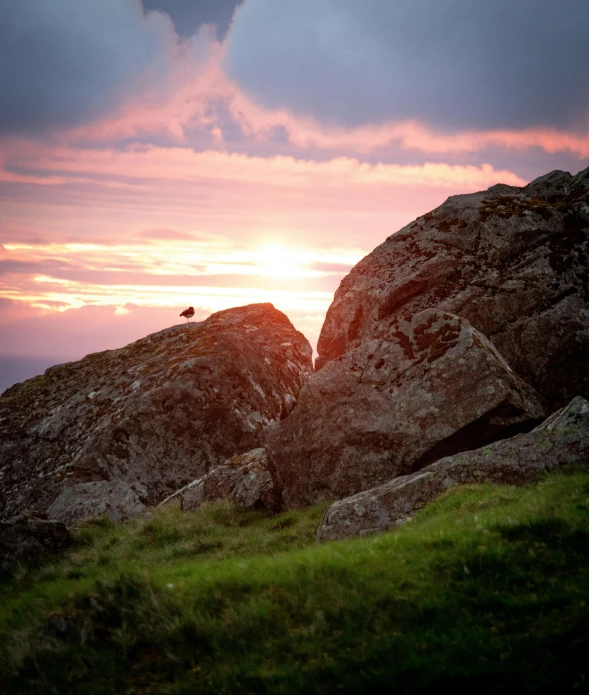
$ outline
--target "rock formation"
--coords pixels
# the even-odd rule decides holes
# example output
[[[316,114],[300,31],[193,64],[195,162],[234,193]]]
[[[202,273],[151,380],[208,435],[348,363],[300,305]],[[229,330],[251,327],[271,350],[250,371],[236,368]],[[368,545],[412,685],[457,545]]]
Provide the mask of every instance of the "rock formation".
[[[514,373],[487,338],[461,318],[429,308],[406,320],[390,317],[379,322],[379,331],[315,374],[303,389],[296,407],[290,416],[269,432],[267,443],[268,467],[286,507],[301,507],[326,498],[336,499],[373,487],[398,475],[410,473],[445,455],[473,448],[515,432],[530,429],[543,417],[543,411],[533,390]]]
[[[563,406],[578,394],[589,398],[589,168],[575,176],[557,171],[537,179],[522,189],[499,184],[484,192],[450,197],[445,203],[393,235],[360,262],[342,282],[329,309],[318,344],[319,357],[316,365],[319,369],[380,332],[381,321],[413,315],[426,308],[435,307],[465,318],[491,340],[517,374],[537,389],[549,413]]]
[[[264,448],[258,448],[244,454],[235,456],[223,464],[212,468],[205,476],[194,481],[167,498],[159,506],[168,505],[175,502],[179,502],[182,510],[189,511],[198,508],[202,503],[222,499],[232,500],[242,507],[276,509],[279,503],[273,481],[267,468],[266,452]]]
[[[72,525],[88,515],[105,514],[118,521],[146,513],[146,506],[178,500],[185,510],[224,497],[244,505],[270,508],[304,506],[322,499],[348,497],[330,508],[320,535],[327,538],[389,527],[454,483],[484,478],[514,482],[586,452],[586,401],[576,399],[567,409],[530,433],[546,413],[552,413],[578,395],[589,399],[589,168],[577,176],[555,171],[522,188],[498,185],[484,192],[454,197],[395,234],[361,261],[341,283],[320,334],[316,374],[312,374],[311,347],[285,316],[266,303],[218,312],[204,322],[175,326],[118,350],[95,354],[9,389],[0,398],[0,519],[31,509]]]
[[[554,414],[533,431],[500,441],[480,449],[444,458],[414,474],[399,477],[382,485],[336,502],[327,510],[317,535],[318,540],[337,539],[385,530],[403,521],[451,487],[460,484],[486,482],[513,484],[523,484],[537,478],[540,473],[556,470],[569,464],[586,463],[589,459],[589,402],[578,396],[568,406]]]
[[[25,509],[45,512],[65,488],[80,483],[117,480],[127,483],[143,504],[154,504],[230,457],[260,445],[263,429],[288,415],[312,369],[310,344],[272,304],[259,304],[219,312],[202,322],[175,326],[145,338],[123,348],[90,355],[78,362],[52,367],[42,375],[7,390],[0,398],[0,518],[7,518]]]

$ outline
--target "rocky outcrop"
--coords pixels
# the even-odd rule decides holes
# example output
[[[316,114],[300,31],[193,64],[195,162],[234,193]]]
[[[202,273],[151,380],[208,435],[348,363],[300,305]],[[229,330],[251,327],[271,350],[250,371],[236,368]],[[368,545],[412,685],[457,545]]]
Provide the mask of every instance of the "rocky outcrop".
[[[120,349],[89,355],[81,361],[51,368],[45,374],[11,388],[0,397],[0,517],[7,518],[22,510],[46,511],[66,487],[80,483],[121,480],[127,483],[143,504],[152,505],[235,454],[246,452],[260,445],[263,429],[288,415],[312,369],[310,344],[272,304],[257,304],[219,312],[200,323],[189,323],[169,328]]]
[[[120,479],[111,481],[99,481],[76,484],[70,487],[65,487],[47,511],[47,515],[50,520],[61,521],[67,526],[72,526],[88,518],[105,516],[118,523],[126,522],[138,517],[150,516],[150,512],[133,491],[129,485]]]
[[[500,441],[477,450],[442,459],[415,474],[399,477],[375,488],[336,502],[327,510],[317,535],[317,540],[338,539],[386,530],[403,521],[451,487],[461,484],[485,482],[513,484],[522,484],[534,480],[540,473],[553,471],[570,464],[589,462],[589,402],[578,396],[568,406],[554,414],[531,432]]]
[[[465,318],[491,340],[516,373],[537,389],[549,413],[567,404],[575,395],[589,396],[589,168],[575,176],[559,171],[541,177],[522,189],[499,184],[484,192],[451,197],[438,208],[394,234],[360,262],[342,282],[329,309],[319,340],[317,367],[321,368],[381,331],[381,322],[414,314],[432,306]]]
[[[72,543],[72,539],[64,523],[36,518],[30,518],[20,515],[0,523],[0,573],[6,573],[12,571],[18,563],[34,562],[57,555],[70,547]]]
[[[378,334],[317,372],[302,390],[297,407],[286,420],[270,430],[267,441],[268,467],[286,507],[301,507],[326,498],[342,498],[419,469],[439,458],[533,427],[544,415],[533,390],[512,371],[490,341],[462,318],[430,308],[407,320],[390,317],[380,322]]]
[[[167,498],[158,506],[165,506],[178,501],[183,512],[197,509],[202,503],[224,499],[231,500],[244,507],[273,510],[277,508],[278,502],[274,485],[267,467],[267,456],[264,448],[258,448],[244,454],[232,457],[222,465],[213,467],[205,476],[194,481]]]

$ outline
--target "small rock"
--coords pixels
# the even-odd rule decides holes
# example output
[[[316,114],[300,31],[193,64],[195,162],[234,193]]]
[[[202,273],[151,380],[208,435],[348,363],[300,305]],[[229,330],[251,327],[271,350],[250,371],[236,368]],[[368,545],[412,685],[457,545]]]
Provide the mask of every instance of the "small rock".
[[[0,522],[0,572],[10,572],[18,562],[26,562],[56,555],[71,547],[72,539],[65,525],[60,522],[27,517],[22,515]]]
[[[194,481],[167,498],[159,506],[170,504],[175,501],[179,501],[182,509],[186,511],[198,508],[203,502],[224,499],[233,500],[242,507],[276,509],[278,503],[273,482],[267,467],[267,457],[265,448],[257,448],[245,454],[232,457],[225,464],[214,467],[204,476]]]

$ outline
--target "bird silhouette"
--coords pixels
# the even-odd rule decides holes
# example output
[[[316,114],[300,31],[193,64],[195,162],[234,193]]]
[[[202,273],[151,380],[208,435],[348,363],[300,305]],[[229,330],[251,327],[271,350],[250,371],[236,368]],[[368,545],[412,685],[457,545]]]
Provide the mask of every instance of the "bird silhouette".
[[[193,307],[189,307],[180,314],[179,316],[187,318],[187,322],[189,322],[189,319],[193,317],[195,312]]]

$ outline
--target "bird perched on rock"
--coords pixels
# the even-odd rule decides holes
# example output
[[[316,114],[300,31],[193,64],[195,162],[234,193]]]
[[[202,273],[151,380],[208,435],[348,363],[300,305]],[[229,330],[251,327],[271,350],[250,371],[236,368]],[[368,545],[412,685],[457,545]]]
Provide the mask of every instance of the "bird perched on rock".
[[[195,312],[193,307],[189,307],[180,314],[179,316],[187,318],[188,323],[189,319],[193,317]]]

